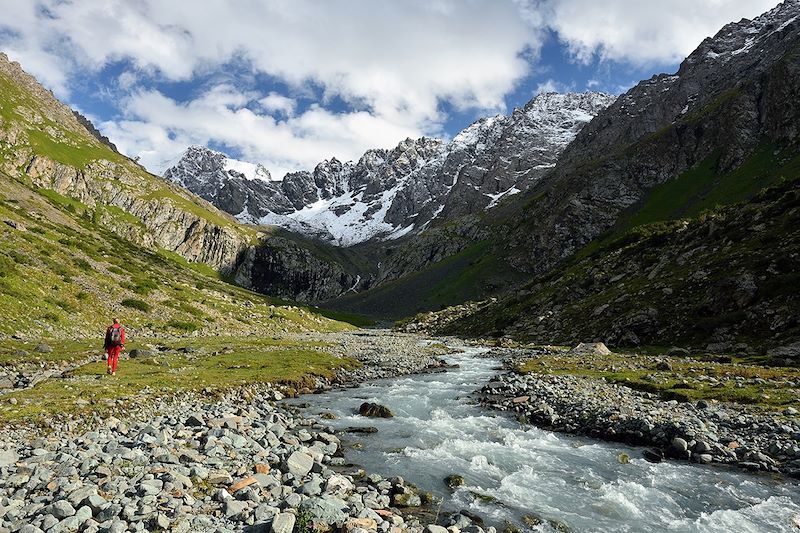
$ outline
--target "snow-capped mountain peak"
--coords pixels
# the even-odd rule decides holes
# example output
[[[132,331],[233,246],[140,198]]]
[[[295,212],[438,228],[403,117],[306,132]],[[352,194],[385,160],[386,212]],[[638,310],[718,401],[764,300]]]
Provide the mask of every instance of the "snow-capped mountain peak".
[[[562,150],[597,113],[614,101],[614,97],[600,93],[542,93],[507,116],[501,115],[480,119],[463,130],[449,143],[430,138],[406,139],[390,150],[380,149],[369,150],[356,162],[341,162],[334,158],[321,162],[311,171],[289,173],[277,180],[262,166],[231,159],[220,153],[203,147],[190,147],[178,163],[164,172],[166,177],[184,186],[247,223],[277,225],[343,246],[348,246],[374,239],[393,239],[423,230],[436,221],[492,208],[505,197],[524,191],[538,181],[555,163]]]

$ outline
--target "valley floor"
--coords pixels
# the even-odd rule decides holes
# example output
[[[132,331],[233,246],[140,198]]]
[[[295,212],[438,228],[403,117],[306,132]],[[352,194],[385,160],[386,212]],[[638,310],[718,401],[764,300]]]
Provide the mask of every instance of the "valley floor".
[[[423,337],[380,330],[361,330],[352,332],[291,334],[273,338],[225,337],[201,338],[179,337],[134,343],[115,377],[106,376],[98,350],[79,341],[49,348],[16,342],[0,349],[0,378],[7,388],[0,398],[0,496],[0,531],[105,531],[169,530],[182,531],[240,531],[255,525],[254,531],[307,533],[314,524],[336,524],[353,533],[379,529],[382,533],[421,532],[438,533],[434,515],[408,514],[425,506],[425,495],[402,479],[367,475],[345,462],[340,440],[322,421],[298,413],[279,399],[377,379],[447,369],[443,357],[462,342],[451,339],[429,340]],[[800,377],[795,369],[768,371],[761,367],[704,362],[638,355],[570,356],[564,349],[496,349],[487,353],[515,370],[496,377],[480,393],[485,404],[524,416],[521,420],[557,430],[658,447],[645,457],[660,461],[661,454],[703,462],[737,463],[744,468],[797,473],[800,462],[800,421],[794,408],[782,405],[796,402]],[[686,391],[703,389],[697,383],[729,378],[763,397],[753,405],[717,403],[713,393],[671,400],[655,387],[644,393],[636,370],[656,375],[652,383],[669,376],[687,383]],[[615,381],[609,374],[624,370],[629,373]]]

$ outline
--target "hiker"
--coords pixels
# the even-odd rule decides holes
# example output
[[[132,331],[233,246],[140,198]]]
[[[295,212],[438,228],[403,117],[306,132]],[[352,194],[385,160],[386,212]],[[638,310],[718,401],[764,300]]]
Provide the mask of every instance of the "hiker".
[[[119,321],[115,318],[112,325],[107,328],[105,337],[104,348],[107,352],[107,373],[114,376],[116,373],[119,355],[125,344],[125,332]]]

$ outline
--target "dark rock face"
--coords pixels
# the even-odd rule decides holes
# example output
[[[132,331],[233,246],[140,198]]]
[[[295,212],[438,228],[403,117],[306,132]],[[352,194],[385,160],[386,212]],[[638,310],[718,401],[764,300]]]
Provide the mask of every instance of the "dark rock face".
[[[279,237],[274,237],[265,240],[248,251],[237,273],[237,281],[241,284],[263,293],[304,302],[322,301],[337,297],[358,284],[359,280],[357,275],[349,273],[338,263],[321,259],[311,251],[290,240]]]
[[[232,160],[220,153],[201,147],[190,147],[179,162],[165,172],[165,177],[183,186],[245,222],[276,225],[339,245],[347,246],[375,239],[384,240],[421,232],[439,222],[491,208],[502,198],[526,190],[554,165],[558,155],[588,121],[615,99],[611,96],[597,93],[565,94],[541,94],[510,115],[481,119],[464,130],[449,145],[429,138],[407,139],[391,150],[370,150],[356,163],[343,163],[335,159],[322,162],[311,172],[288,173],[281,181],[273,181],[265,169]],[[241,171],[249,167],[249,176]]]
[[[545,272],[612,227],[626,209],[634,209],[653,187],[676,177],[712,156],[716,159],[714,171],[725,172],[736,168],[766,141],[781,146],[796,144],[798,137],[797,119],[800,114],[800,56],[798,52],[800,25],[800,3],[787,2],[752,21],[746,20],[726,25],[717,35],[704,41],[682,64],[676,75],[660,75],[642,82],[620,97],[583,129],[561,156],[555,170],[532,191],[528,208],[513,219],[509,239],[502,241],[502,248],[511,250],[514,263],[518,268],[535,273]]]

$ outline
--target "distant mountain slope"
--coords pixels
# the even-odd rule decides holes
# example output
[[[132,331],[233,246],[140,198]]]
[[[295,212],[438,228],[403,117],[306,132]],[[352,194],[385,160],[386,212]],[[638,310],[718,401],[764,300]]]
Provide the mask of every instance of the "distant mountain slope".
[[[30,187],[48,189],[76,200],[94,210],[99,221],[133,241],[152,248],[161,248],[174,252],[191,261],[200,262],[229,273],[234,272],[239,255],[256,236],[254,229],[239,226],[231,217],[182,189],[146,172],[133,162],[115,151],[69,108],[60,102],[17,64],[10,62],[4,54],[0,54],[0,170],[10,177],[22,180]]]
[[[729,24],[690,55],[674,76],[659,75],[636,86],[597,116],[565,150],[553,172],[527,193],[492,212],[490,230],[496,237],[491,253],[530,274],[533,281],[492,301],[450,309],[418,320],[436,330],[474,335],[511,335],[543,342],[597,339],[621,345],[688,343],[698,349],[759,351],[762,347],[790,344],[799,339],[796,276],[798,269],[797,199],[800,157],[800,2],[791,0],[755,19]]]
[[[565,267],[540,276],[513,293],[475,305],[466,305],[415,318],[413,329],[426,329],[441,333],[477,336],[507,336],[540,343],[573,343],[596,339],[614,346],[657,345],[680,345],[703,351],[762,355],[770,348],[792,345],[800,339],[800,294],[797,290],[800,275],[800,156],[786,168],[795,174],[794,181],[766,190],[752,200],[685,220],[644,225],[580,258],[570,261]],[[793,350],[775,351],[776,356],[800,363],[797,344]]]
[[[190,147],[178,163],[165,171],[165,177],[185,187],[245,222],[276,225],[339,245],[348,246],[374,239],[392,239],[421,232],[432,224],[491,208],[502,198],[526,190],[554,165],[558,155],[584,125],[615,99],[611,95],[590,92],[578,94],[541,94],[508,116],[485,117],[468,127],[447,144],[427,138],[405,140],[392,150],[370,150],[357,162],[342,163],[335,159],[322,162],[311,172],[289,173],[281,180],[274,180],[263,168],[259,176],[252,169],[258,167],[226,158],[223,154],[201,147]]]
[[[239,224],[234,219],[184,189],[152,175],[113,149],[88,122],[59,101],[18,65],[0,53],[0,209],[8,223],[0,224],[4,270],[0,334],[47,324],[44,315],[66,318],[69,313],[79,321],[107,320],[101,314],[122,310],[120,302],[125,299],[148,301],[151,309],[159,311],[152,323],[162,325],[182,312],[161,307],[151,298],[136,297],[136,288],[141,281],[149,286],[173,282],[207,284],[220,293],[209,300],[230,298],[232,293],[240,308],[249,297],[257,301],[267,301],[254,294],[223,287],[218,272],[246,287],[253,287],[253,268],[263,277],[268,270],[259,268],[259,258],[268,258],[270,265],[284,265],[306,249],[302,244],[285,237],[273,236]],[[338,296],[353,284],[340,267],[310,254],[301,263],[305,273],[304,284],[275,294],[280,297],[318,299]],[[177,289],[174,296],[159,294],[156,300],[176,306],[182,298]],[[186,304],[202,299],[201,292],[186,290]],[[147,324],[147,313],[129,312],[141,318],[139,325]],[[198,279],[189,267],[215,279]],[[263,315],[237,311],[236,316]],[[213,316],[201,309],[197,315]],[[27,231],[16,229],[16,225],[32,229]],[[61,302],[62,312],[52,307]]]
[[[752,21],[746,20],[726,25],[715,37],[707,39],[683,62],[675,75],[658,75],[637,85],[604,110],[576,136],[548,177],[519,198],[516,209],[494,214],[506,221],[498,230],[497,253],[505,253],[517,268],[534,273],[546,272],[608,231],[616,231],[629,225],[681,215],[682,210],[744,200],[769,183],[757,174],[733,172],[756,155],[779,151],[790,155],[798,143],[800,108],[800,1],[791,0]],[[672,188],[670,194],[657,194],[665,187]]]
[[[29,340],[99,338],[112,317],[120,318],[135,338],[196,334],[210,335],[257,334],[268,335],[288,331],[333,330],[344,328],[343,324],[325,319],[311,311],[272,299],[225,282],[211,267],[196,263],[190,263],[175,253],[145,248],[110,229],[102,219],[108,216],[123,218],[135,223],[133,216],[109,206],[89,206],[49,189],[32,189],[23,182],[0,172],[0,340],[12,336]]]

